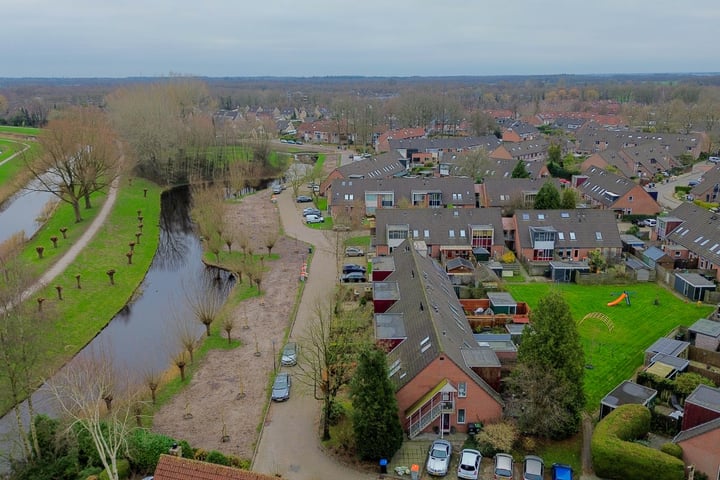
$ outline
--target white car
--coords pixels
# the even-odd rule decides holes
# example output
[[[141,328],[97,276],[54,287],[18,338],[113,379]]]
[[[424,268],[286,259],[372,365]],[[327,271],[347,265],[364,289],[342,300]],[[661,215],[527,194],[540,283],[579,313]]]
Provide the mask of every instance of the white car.
[[[322,223],[324,222],[324,218],[322,216],[311,214],[313,215],[307,215],[305,216],[306,222],[307,224]]]
[[[479,476],[481,460],[482,460],[482,456],[479,451],[472,449],[463,449],[461,452],[457,472],[457,477],[459,478],[471,480],[477,480]]]

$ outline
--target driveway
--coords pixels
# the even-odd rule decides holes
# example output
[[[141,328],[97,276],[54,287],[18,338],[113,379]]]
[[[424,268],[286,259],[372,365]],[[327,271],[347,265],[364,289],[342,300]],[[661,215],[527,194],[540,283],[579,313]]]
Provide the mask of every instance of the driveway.
[[[358,472],[339,463],[323,451],[319,438],[319,422],[320,402],[315,399],[312,393],[294,387],[290,400],[282,403],[271,403],[253,462],[252,470],[289,479],[307,480],[323,478],[335,478],[347,480],[367,480],[376,476]],[[336,251],[331,232],[309,229],[302,223],[300,212],[289,190],[277,196],[282,225],[286,235],[314,245],[314,255],[309,271],[309,275],[290,337],[295,340],[301,336],[313,317],[314,308],[318,300],[324,299],[335,286],[338,277]],[[293,367],[284,369],[292,374]]]
[[[713,163],[705,162],[694,164],[692,172],[673,177],[665,183],[656,183],[656,189],[658,192],[658,203],[668,211],[676,209],[683,201],[674,197],[674,190],[676,186],[687,186],[689,181],[700,177],[708,170],[713,167]]]

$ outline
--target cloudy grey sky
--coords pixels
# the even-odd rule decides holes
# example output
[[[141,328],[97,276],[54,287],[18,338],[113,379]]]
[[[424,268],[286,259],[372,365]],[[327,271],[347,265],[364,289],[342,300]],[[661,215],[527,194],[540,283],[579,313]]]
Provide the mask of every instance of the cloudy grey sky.
[[[207,76],[301,76],[360,75],[371,76],[685,72],[720,72],[719,36],[720,0],[631,0],[433,0],[0,0],[0,77],[116,77],[179,74]]]

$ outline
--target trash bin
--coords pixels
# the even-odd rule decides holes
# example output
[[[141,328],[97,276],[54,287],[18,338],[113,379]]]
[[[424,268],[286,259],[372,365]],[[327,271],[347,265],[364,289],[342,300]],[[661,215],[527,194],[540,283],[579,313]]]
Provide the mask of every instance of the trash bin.
[[[313,250],[312,251],[312,246],[308,248],[308,253],[311,254],[312,254]]]
[[[412,464],[411,467],[410,472],[411,476],[411,480],[419,480],[419,465],[415,464]]]
[[[379,463],[380,469],[380,473],[383,474],[387,474],[387,470],[388,460],[383,458],[384,459],[380,459]]]

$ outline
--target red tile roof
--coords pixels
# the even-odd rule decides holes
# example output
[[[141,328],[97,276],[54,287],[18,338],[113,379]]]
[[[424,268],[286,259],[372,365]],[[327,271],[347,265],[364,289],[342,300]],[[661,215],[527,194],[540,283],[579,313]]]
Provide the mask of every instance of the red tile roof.
[[[154,480],[277,480],[276,477],[249,471],[174,456],[165,454],[160,457],[159,462],[154,474]]]

